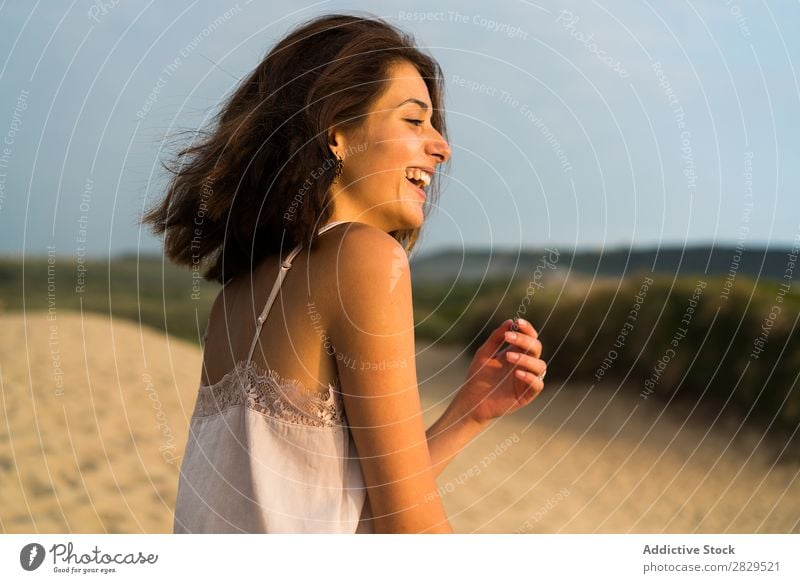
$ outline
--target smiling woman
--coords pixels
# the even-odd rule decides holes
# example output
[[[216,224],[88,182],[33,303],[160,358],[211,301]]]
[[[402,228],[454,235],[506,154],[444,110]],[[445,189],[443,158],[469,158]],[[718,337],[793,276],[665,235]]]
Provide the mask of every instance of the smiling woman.
[[[214,129],[178,154],[179,163],[164,199],[143,218],[158,233],[166,233],[165,251],[170,260],[203,270],[203,277],[225,284],[212,307],[204,338],[203,370],[182,465],[174,518],[174,533],[208,532],[453,532],[436,491],[435,476],[494,415],[530,401],[541,381],[511,379],[511,364],[495,356],[502,338],[495,332],[476,362],[476,369],[441,418],[425,432],[416,377],[409,255],[437,195],[437,166],[450,160],[442,107],[442,74],[436,61],[413,46],[413,38],[380,19],[333,14],[302,23],[277,44],[234,93],[217,116]],[[521,327],[517,343],[524,350],[540,350]],[[540,370],[542,361],[525,355],[519,365]]]
[[[434,166],[450,158],[450,147],[431,122],[434,108],[431,104],[428,89],[415,65],[407,61],[400,61],[392,64],[387,72],[389,82],[386,89],[373,105],[358,128],[352,131],[331,130],[331,143],[342,167],[341,178],[332,185],[332,198],[335,208],[334,219],[354,217],[360,222],[368,223],[388,232],[420,228],[425,218],[420,203],[427,200],[426,190],[435,174]],[[341,147],[351,151],[357,145],[361,146],[357,153],[342,159],[337,150]],[[407,95],[421,96],[403,99]]]
[[[277,44],[233,92],[214,117],[211,130],[198,132],[166,167],[174,174],[164,198],[145,213],[142,222],[150,224],[156,234],[165,234],[165,250],[170,259],[202,272],[204,278],[222,283],[251,270],[264,259],[303,242],[313,246],[320,225],[343,218],[371,224],[392,235],[410,254],[425,218],[438,201],[438,181],[433,167],[449,159],[443,104],[443,76],[437,61],[415,47],[413,37],[376,17],[328,15],[299,24]],[[420,209],[418,191],[405,180],[406,168],[422,168],[433,178],[425,190],[427,205]]]
[[[391,63],[387,73],[389,81],[384,91],[364,116],[363,121],[356,129],[348,131],[335,128],[330,132],[330,144],[341,163],[341,178],[332,185],[331,194],[336,211],[333,219],[355,217],[358,221],[371,224],[387,232],[420,228],[425,218],[420,203],[426,201],[428,188],[435,173],[434,165],[444,162],[450,158],[449,146],[431,120],[434,110],[426,83],[413,63],[405,61]],[[356,145],[363,146],[354,154],[342,159],[338,152],[340,148],[353,151]]]

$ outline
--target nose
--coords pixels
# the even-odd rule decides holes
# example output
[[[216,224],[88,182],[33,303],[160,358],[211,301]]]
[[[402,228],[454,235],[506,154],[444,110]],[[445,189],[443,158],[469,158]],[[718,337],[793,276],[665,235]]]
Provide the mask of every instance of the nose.
[[[426,145],[426,153],[437,158],[439,163],[443,163],[450,159],[451,151],[448,143],[436,129],[433,129],[435,136],[428,141]]]

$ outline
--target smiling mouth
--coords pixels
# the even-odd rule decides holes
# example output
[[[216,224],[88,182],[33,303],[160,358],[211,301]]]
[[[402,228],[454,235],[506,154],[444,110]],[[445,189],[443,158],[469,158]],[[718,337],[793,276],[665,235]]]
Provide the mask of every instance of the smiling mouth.
[[[407,178],[406,179],[415,189],[422,198],[425,199],[427,198],[426,194],[423,188],[424,184],[423,180],[418,180]]]

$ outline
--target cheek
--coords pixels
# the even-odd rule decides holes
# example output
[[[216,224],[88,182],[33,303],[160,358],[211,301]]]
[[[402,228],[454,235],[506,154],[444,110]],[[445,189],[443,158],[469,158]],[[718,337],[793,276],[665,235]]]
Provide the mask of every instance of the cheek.
[[[385,166],[390,166],[402,146],[396,137],[388,136],[387,137],[379,138],[372,144],[372,153],[373,163],[383,164]]]
[[[390,190],[395,195],[398,188],[402,188],[401,180],[405,180],[403,173],[404,168],[420,158],[414,147],[418,145],[411,132],[395,127],[371,127],[363,142],[367,145],[364,151],[358,154],[358,164],[354,163],[353,172],[358,176],[353,176],[358,182],[359,196],[367,200],[382,200]]]
[[[374,132],[369,147],[372,151],[370,165],[374,168],[380,168],[384,170],[401,171],[419,157],[416,151],[419,144],[412,133],[395,129],[382,132]]]
[[[406,152],[395,144],[388,142],[384,142],[375,144],[369,154],[365,156],[359,164],[359,173],[364,181],[373,182],[383,182],[396,180],[402,171],[408,164],[409,157]]]

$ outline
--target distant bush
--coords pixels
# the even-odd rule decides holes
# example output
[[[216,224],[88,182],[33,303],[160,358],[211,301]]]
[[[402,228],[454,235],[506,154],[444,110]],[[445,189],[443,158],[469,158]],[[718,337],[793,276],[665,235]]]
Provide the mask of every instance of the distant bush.
[[[24,279],[22,259],[0,258],[0,303],[4,310],[39,310],[54,307],[57,315],[58,310],[88,311],[128,319],[159,330],[164,330],[177,337],[199,344],[209,311],[218,290],[219,286],[192,277],[192,271],[162,261],[161,257],[113,257],[109,260],[85,260],[80,281],[76,260],[58,256],[50,266],[45,258],[37,257],[24,260]]]
[[[751,422],[791,432],[800,425],[800,336],[796,330],[800,312],[800,294],[783,291],[775,281],[755,281],[740,274],[726,299],[722,297],[724,278],[704,278],[705,286],[696,293],[698,278],[655,278],[644,290],[645,274],[632,274],[621,280],[604,279],[593,282],[570,276],[561,290],[552,280],[541,288],[530,288],[527,281],[492,281],[457,285],[447,289],[431,284],[413,286],[416,334],[420,338],[464,346],[473,352],[503,320],[518,314],[531,321],[543,337],[549,380],[614,383],[637,387],[641,399],[684,399],[712,404],[725,415],[735,413]],[[53,301],[56,309],[83,310],[126,318],[197,343],[219,286],[192,278],[191,271],[163,262],[160,257],[127,257],[86,261],[85,289],[76,294],[76,263],[60,257],[49,274],[46,258],[26,259],[24,265],[19,259],[0,259],[0,310],[47,309]],[[688,325],[681,322],[690,314]]]
[[[526,282],[513,282],[505,292],[497,282],[479,291],[468,285],[443,301],[432,288],[415,290],[419,337],[466,345],[473,353],[502,321],[517,314],[531,321],[541,335],[545,348],[543,357],[548,363],[548,380],[572,380],[593,383],[620,383],[638,388],[640,398],[683,399],[713,404],[718,410],[732,412],[766,428],[794,431],[800,423],[800,343],[796,328],[800,311],[800,295],[781,290],[777,282],[758,282],[739,276],[728,296],[722,296],[724,278],[650,278],[648,286],[645,274],[633,274],[621,280],[567,283],[562,291],[553,284],[531,291]]]

